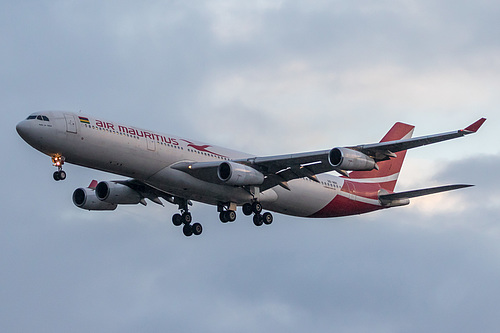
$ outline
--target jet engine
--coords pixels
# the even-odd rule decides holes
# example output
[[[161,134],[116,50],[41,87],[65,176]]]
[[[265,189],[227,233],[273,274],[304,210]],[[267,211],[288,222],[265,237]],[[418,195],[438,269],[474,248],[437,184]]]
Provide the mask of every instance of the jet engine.
[[[142,198],[140,194],[136,191],[125,185],[106,181],[102,181],[97,184],[95,191],[95,194],[98,199],[104,202],[114,204],[138,204]]]
[[[362,153],[355,150],[350,149],[340,147],[342,148],[334,148],[330,151],[329,156],[329,161],[331,165],[337,168],[342,170],[355,171],[370,171],[377,168],[376,162],[370,157]]]
[[[99,200],[96,196],[95,191],[91,189],[87,188],[77,188],[73,193],[72,198],[73,202],[77,207],[88,210],[109,210],[109,211],[117,209],[117,205]]]
[[[222,162],[218,167],[217,172],[218,178],[222,181],[229,185],[245,186],[246,185],[261,185],[264,181],[264,175],[260,172],[251,167],[237,163],[231,162]]]

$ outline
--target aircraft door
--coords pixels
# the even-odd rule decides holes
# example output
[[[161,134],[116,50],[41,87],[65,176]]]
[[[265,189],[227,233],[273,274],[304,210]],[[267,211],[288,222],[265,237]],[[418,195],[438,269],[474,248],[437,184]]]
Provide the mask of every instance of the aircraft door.
[[[64,115],[66,122],[66,131],[72,133],[77,133],[77,127],[74,115],[66,114]]]
[[[156,147],[156,143],[154,139],[146,138],[147,142],[147,149],[151,151],[155,151]]]
[[[356,199],[355,195],[356,191],[355,187],[354,182],[347,181],[347,185],[349,193],[349,199],[355,201]]]

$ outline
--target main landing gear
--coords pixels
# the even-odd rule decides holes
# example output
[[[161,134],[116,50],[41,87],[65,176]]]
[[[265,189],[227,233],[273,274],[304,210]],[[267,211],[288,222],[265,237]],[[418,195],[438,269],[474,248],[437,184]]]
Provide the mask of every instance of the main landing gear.
[[[236,204],[232,203],[229,204],[225,204],[219,203],[217,207],[217,209],[219,213],[219,218],[222,223],[233,222],[235,221],[237,216],[236,213]]]
[[[180,200],[179,205],[179,209],[181,210],[181,214],[177,213],[172,216],[172,221],[175,226],[179,226],[183,225],[183,231],[184,235],[188,237],[194,235],[200,235],[203,230],[201,223],[195,223],[191,224],[192,222],[192,214],[188,211],[188,207],[187,200],[183,199],[178,199]]]
[[[65,171],[62,170],[62,166],[63,166],[65,160],[64,156],[58,155],[54,156],[52,158],[53,165],[57,167],[59,171],[55,171],[53,174],[53,179],[56,181],[64,180],[66,179],[66,175]]]
[[[200,235],[203,230],[201,223],[192,223],[192,216],[188,209],[188,200],[176,197],[171,202],[179,205],[180,213],[177,213],[172,216],[172,223],[176,226],[182,226],[183,232],[185,236]],[[244,204],[242,208],[244,214],[248,216],[253,214],[253,223],[257,226],[268,225],[273,222],[273,215],[268,212],[262,213],[263,207],[258,201],[252,201],[254,202]],[[218,206],[219,216],[221,222],[226,223],[235,221],[237,216],[236,211],[236,203],[222,204],[221,202]]]
[[[253,221],[256,226],[261,226],[264,224],[268,225],[273,222],[273,218],[272,214],[268,212],[262,213],[263,208],[261,204],[257,201],[253,201],[252,203],[247,203],[242,206],[243,213],[248,216],[254,214]],[[232,203],[228,204],[224,204],[220,203],[218,207],[220,221],[224,223],[236,221],[236,204]]]
[[[262,214],[262,209],[263,211],[262,205],[257,201],[252,202],[254,203],[247,203],[243,205],[242,209],[244,214],[248,216],[252,214],[253,213],[254,214],[253,219],[253,223],[257,226],[261,226],[264,224],[268,225],[272,223],[273,221],[273,217],[271,213],[267,212],[266,212]]]

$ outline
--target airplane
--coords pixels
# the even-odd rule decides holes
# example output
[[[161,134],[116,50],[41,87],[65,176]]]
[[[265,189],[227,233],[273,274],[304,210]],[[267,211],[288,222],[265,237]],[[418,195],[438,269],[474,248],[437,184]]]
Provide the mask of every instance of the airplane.
[[[355,215],[409,204],[411,198],[468,187],[473,185],[457,184],[400,192],[394,191],[407,150],[476,133],[486,120],[482,118],[462,130],[412,138],[414,126],[399,122],[395,123],[380,142],[328,149],[324,150],[272,156],[257,156],[168,134],[143,129],[72,112],[49,111],[34,113],[16,125],[16,129],[21,138],[34,148],[51,157],[53,165],[58,169],[52,174],[55,181],[67,179],[63,166],[66,162],[127,177],[128,180],[92,181],[88,187],[76,188],[71,198],[77,207],[91,211],[113,211],[118,205],[147,204],[146,199],[163,206],[163,200],[178,206],[179,213],[172,215],[172,224],[182,227],[185,236],[200,235],[203,229],[201,223],[194,223],[189,208],[194,201],[216,206],[222,223],[236,221],[236,208],[240,205],[244,215],[252,215],[255,226],[269,225],[275,219],[270,211],[293,216],[316,218],[323,218]]]

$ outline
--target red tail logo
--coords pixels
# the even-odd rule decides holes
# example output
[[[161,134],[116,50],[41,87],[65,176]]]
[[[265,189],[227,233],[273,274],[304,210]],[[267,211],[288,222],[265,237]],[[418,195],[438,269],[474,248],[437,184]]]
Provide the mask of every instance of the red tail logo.
[[[377,183],[384,189],[390,192],[394,191],[395,186],[407,151],[401,151],[396,154],[397,157],[384,161],[378,162],[379,170],[365,171],[354,171],[349,174],[350,178],[356,180],[358,179],[362,182],[367,183]],[[398,122],[393,126],[380,142],[385,142],[411,138],[414,128],[414,126]]]

